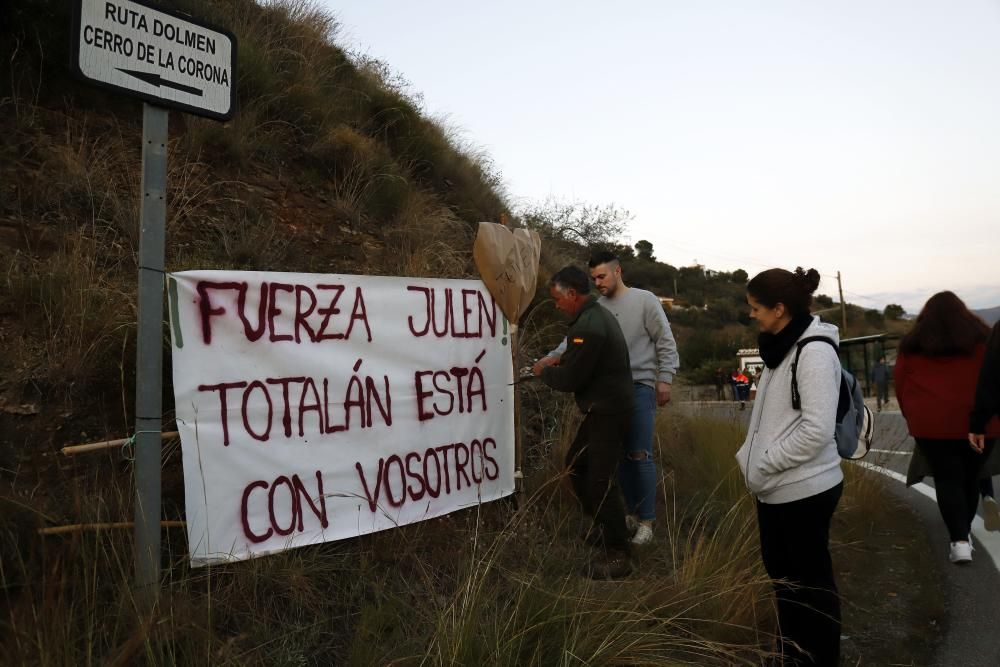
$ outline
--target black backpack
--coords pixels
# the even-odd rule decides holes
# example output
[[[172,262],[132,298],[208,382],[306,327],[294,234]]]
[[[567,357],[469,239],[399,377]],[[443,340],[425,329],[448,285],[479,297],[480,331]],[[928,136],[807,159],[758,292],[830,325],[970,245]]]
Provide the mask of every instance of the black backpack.
[[[862,459],[871,448],[874,430],[874,416],[871,411],[864,403],[860,385],[852,374],[842,368],[841,380],[835,428],[835,439],[840,457],[847,459]],[[792,379],[791,388],[793,409],[801,411],[801,398],[798,388],[796,372],[802,348],[807,344],[813,342],[825,342],[839,352],[839,347],[830,339],[819,335],[800,340],[796,345],[795,357],[792,364]]]

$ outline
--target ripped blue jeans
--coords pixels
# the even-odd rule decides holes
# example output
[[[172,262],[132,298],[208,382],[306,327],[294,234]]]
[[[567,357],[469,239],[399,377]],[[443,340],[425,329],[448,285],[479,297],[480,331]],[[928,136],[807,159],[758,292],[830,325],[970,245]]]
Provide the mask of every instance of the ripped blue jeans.
[[[654,520],[655,513],[657,473],[652,454],[652,446],[656,405],[656,392],[654,388],[640,383],[633,383],[634,406],[625,440],[625,456],[619,467],[619,482],[624,497],[627,513],[638,515],[640,520]]]

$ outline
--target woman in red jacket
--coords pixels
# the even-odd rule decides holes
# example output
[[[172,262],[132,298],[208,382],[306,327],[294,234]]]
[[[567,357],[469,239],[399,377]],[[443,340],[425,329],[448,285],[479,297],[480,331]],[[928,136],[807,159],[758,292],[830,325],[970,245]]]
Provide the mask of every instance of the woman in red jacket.
[[[970,528],[978,505],[978,478],[981,468],[994,444],[992,439],[986,439],[981,450],[973,449],[968,442],[968,429],[979,369],[982,364],[989,327],[968,309],[954,293],[947,291],[933,295],[925,305],[911,330],[901,339],[894,374],[898,401],[910,433],[930,465],[934,479],[939,509],[950,534],[950,559],[954,564],[971,562]],[[997,428],[986,428],[989,438],[997,436]]]

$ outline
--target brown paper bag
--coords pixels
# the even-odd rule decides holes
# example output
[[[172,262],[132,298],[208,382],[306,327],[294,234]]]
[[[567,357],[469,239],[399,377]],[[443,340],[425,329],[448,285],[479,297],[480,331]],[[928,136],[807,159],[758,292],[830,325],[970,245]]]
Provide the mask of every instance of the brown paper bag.
[[[540,253],[540,238],[536,232],[519,228],[512,231],[506,227],[497,223],[480,222],[473,250],[474,260],[483,282],[509,321],[516,325],[535,295]]]

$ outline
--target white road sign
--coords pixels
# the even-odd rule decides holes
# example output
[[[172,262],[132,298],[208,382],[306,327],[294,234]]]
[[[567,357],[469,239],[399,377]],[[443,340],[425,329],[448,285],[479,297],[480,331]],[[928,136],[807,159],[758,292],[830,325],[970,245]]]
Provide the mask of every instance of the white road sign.
[[[225,120],[233,114],[235,105],[235,81],[236,39],[229,31],[204,24],[196,20],[131,0],[78,0],[75,31],[74,64],[78,74],[89,81],[138,97],[153,104],[181,109],[194,114]]]

